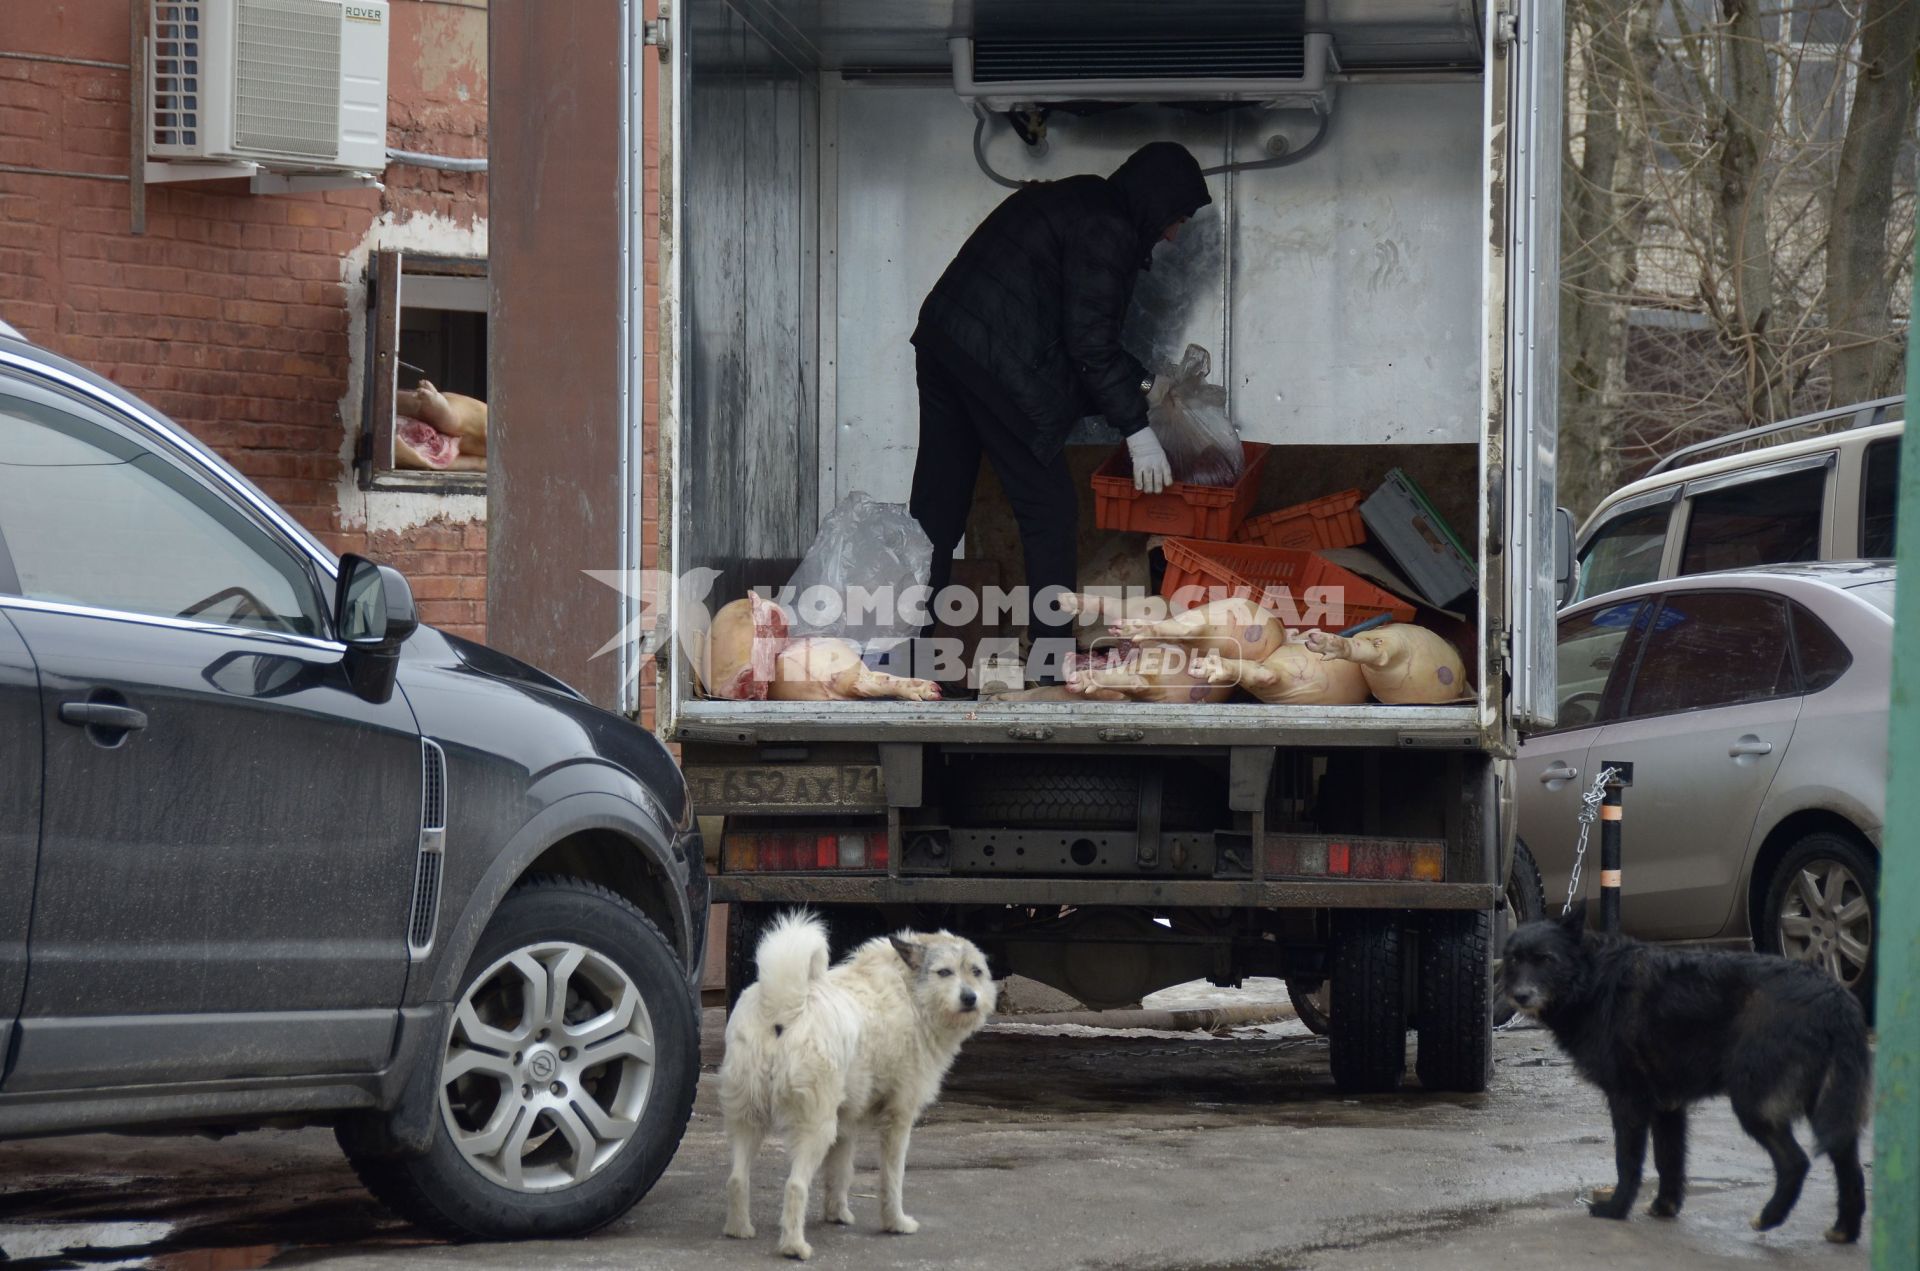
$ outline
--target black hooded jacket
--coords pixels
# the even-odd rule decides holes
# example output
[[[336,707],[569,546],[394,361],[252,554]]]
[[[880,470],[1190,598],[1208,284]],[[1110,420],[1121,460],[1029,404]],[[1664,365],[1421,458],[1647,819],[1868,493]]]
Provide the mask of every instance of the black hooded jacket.
[[[1009,195],[973,232],[923,303],[913,343],[975,383],[983,376],[992,395],[1029,423],[1028,444],[1043,460],[1057,454],[1076,418],[1094,412],[1128,435],[1147,425],[1145,400],[1139,386],[1148,372],[1118,341],[1138,272],[1149,267],[1151,252],[1169,225],[1211,202],[1198,162],[1178,143],[1155,142],[1141,148],[1108,178],[1088,175],[1026,186]]]

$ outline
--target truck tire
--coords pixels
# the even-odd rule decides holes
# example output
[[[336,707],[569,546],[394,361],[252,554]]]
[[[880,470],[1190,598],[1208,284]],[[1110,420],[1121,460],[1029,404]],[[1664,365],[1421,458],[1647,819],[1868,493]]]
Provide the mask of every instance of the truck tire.
[[[1298,1020],[1314,1035],[1327,1036],[1331,1029],[1329,1008],[1330,988],[1326,980],[1285,979],[1285,985]]]
[[[1421,934],[1416,1022],[1418,1037],[1416,1072],[1426,1090],[1477,1093],[1486,1090],[1492,1065],[1491,958],[1492,914],[1486,911],[1432,912],[1426,915]]]
[[[462,978],[448,1040],[435,1054],[433,1136],[424,1156],[396,1157],[362,1153],[348,1135],[340,1138],[362,1183],[383,1203],[414,1223],[458,1239],[506,1240],[581,1236],[621,1217],[651,1188],[672,1159],[687,1125],[699,1071],[699,1020],[685,970],[667,938],[627,899],[583,879],[539,876],[521,884],[504,899],[485,929]]]
[[[776,905],[750,902],[732,902],[727,905],[726,946],[725,955],[727,1013],[729,1017],[743,990],[754,981],[757,975],[755,955],[760,937],[776,913]]]
[[[1344,1093],[1377,1093],[1397,1090],[1404,1072],[1407,1023],[1405,969],[1400,915],[1393,911],[1342,910],[1333,915],[1330,1058],[1334,1083]]]
[[[1537,865],[1525,844],[1516,840],[1514,856],[1505,891],[1505,905],[1499,912],[1494,928],[1492,989],[1493,1022],[1497,1026],[1506,1024],[1516,1012],[1505,996],[1500,984],[1500,963],[1508,936],[1518,927],[1546,917],[1544,891]]]

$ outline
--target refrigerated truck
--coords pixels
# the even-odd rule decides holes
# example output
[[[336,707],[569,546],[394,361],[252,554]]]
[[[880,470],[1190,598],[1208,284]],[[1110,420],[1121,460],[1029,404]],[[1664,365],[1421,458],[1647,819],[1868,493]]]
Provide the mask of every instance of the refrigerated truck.
[[[1410,1030],[1425,1089],[1481,1090],[1490,1073],[1490,959],[1508,915],[1516,731],[1552,722],[1555,587],[1555,327],[1564,38],[1560,0],[841,1],[681,0],[607,17],[500,0],[494,9],[492,639],[578,675],[677,742],[700,815],[723,819],[708,848],[714,898],[729,905],[728,978],[750,979],[753,937],[773,910],[804,904],[828,917],[837,946],[903,925],[965,932],[996,964],[1096,1006],[1121,1005],[1178,982],[1279,975],[1327,1008],[1333,1076],[1344,1090],[1391,1090],[1403,1080]],[[1475,588],[1455,605],[1473,693],[1447,705],[728,701],[704,697],[689,651],[711,606],[786,579],[836,502],[855,490],[904,503],[918,435],[911,335],[919,302],[966,235],[1015,182],[1110,170],[1142,142],[1181,141],[1207,166],[1213,202],[1141,277],[1125,338],[1136,353],[1165,360],[1191,341],[1209,349],[1244,438],[1271,444],[1263,505],[1416,474],[1475,565]],[[581,571],[647,562],[709,584],[706,607],[582,580]],[[962,554],[1018,572],[989,501]],[[1067,450],[1082,477],[1116,439],[1088,420]],[[652,641],[604,639],[651,623]],[[648,198],[656,138],[660,197]]]

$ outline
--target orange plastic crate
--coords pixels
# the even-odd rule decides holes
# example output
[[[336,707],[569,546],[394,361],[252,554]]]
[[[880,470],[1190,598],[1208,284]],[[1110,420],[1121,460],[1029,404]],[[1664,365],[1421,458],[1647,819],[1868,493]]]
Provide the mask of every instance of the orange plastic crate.
[[[1270,445],[1243,441],[1245,467],[1239,480],[1230,488],[1174,483],[1159,494],[1146,494],[1134,488],[1130,459],[1125,446],[1120,447],[1092,474],[1091,483],[1095,499],[1095,522],[1101,528],[1215,541],[1227,541],[1251,511]]]
[[[1249,518],[1234,535],[1234,541],[1276,548],[1311,549],[1343,548],[1358,545],[1366,540],[1366,529],[1358,508],[1365,496],[1361,489],[1352,489]]]
[[[1253,597],[1265,605],[1288,627],[1340,630],[1386,613],[1398,622],[1411,622],[1416,614],[1412,605],[1308,550],[1176,539],[1169,539],[1162,545],[1167,565],[1160,593],[1180,607],[1191,607],[1221,594]],[[1186,588],[1201,588],[1186,606],[1179,606],[1179,592]]]

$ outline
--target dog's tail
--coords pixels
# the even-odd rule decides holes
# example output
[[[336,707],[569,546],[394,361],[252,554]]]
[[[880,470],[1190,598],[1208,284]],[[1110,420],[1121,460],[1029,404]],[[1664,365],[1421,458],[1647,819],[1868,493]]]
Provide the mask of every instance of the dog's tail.
[[[1826,1152],[1857,1138],[1866,1116],[1871,1082],[1871,1063],[1865,1024],[1856,1014],[1834,1039],[1827,1071],[1810,1113],[1809,1118],[1819,1151]]]
[[[793,911],[780,915],[761,938],[756,951],[761,1012],[768,1023],[780,1029],[795,1022],[805,1005],[813,985],[827,974],[829,955],[826,926],[817,916],[803,911]]]

